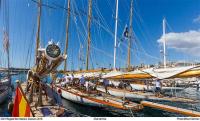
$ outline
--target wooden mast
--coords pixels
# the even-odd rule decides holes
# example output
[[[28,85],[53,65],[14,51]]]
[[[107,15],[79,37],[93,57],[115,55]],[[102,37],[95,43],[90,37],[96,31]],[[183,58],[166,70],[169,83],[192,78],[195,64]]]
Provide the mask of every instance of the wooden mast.
[[[35,56],[35,60],[36,70],[37,72],[39,64],[38,60],[39,62],[38,58],[39,60],[38,55],[38,51],[40,44],[40,25],[41,11],[41,4],[42,0],[39,0],[38,3],[38,14],[37,21],[38,25],[37,26],[36,41]],[[38,106],[42,106],[42,86],[40,81],[39,84],[39,91],[38,104],[37,102]],[[33,83],[35,82],[31,82],[31,89],[29,97],[29,102],[31,103],[33,100],[33,91],[35,87]]]
[[[87,1],[89,2],[88,5],[88,37],[87,41],[88,39],[87,44],[87,49],[86,62],[86,70],[88,70],[89,62],[90,48],[90,47],[91,37],[90,39],[91,35],[90,36],[91,32],[90,34],[91,24],[91,20],[92,12],[91,14],[92,10],[91,12],[92,6],[92,0]]]
[[[70,16],[70,0],[68,0],[68,13],[66,25],[66,42],[64,54],[67,55],[67,54],[68,50],[67,52],[68,48],[68,42],[69,34],[69,30]],[[64,66],[64,71],[68,70],[67,69],[67,59],[65,59]]]
[[[4,25],[5,27],[3,31],[4,31],[3,40],[4,40],[3,43],[4,49],[7,55],[7,74],[8,74],[7,76],[9,81],[9,85],[11,85],[11,81],[10,70],[10,56],[9,52],[10,54],[9,49],[10,49],[9,40],[9,5],[8,1],[5,0],[3,4],[4,4],[4,10],[3,17],[3,21],[5,25]],[[0,8],[1,6],[1,1],[0,3]]]
[[[40,36],[40,24],[41,10],[41,1],[43,0],[39,0],[38,3],[38,11],[37,24],[38,22],[37,29],[36,38],[36,42],[35,55],[35,63],[37,66],[38,49],[40,45],[40,38],[39,40]]]
[[[7,62],[7,68],[8,68],[8,80],[9,80],[9,85],[11,85],[11,75],[10,75],[10,50],[9,51],[10,48],[9,45],[8,45],[8,49],[7,49],[7,60],[8,62]],[[9,32],[8,32],[8,44],[9,44]],[[9,31],[9,30],[8,30]]]
[[[128,41],[129,39],[128,43],[129,41],[128,46],[128,55],[127,62],[128,70],[132,69],[131,68],[131,51],[130,53],[131,48],[132,34],[132,24],[133,10],[133,0],[131,0],[130,12],[130,16],[129,27],[129,32],[128,36],[129,34],[128,38],[129,36]]]

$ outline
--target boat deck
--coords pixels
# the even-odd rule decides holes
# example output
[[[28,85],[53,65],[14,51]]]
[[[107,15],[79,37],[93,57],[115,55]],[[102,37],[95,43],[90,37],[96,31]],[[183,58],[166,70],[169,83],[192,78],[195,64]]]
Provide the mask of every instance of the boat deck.
[[[53,94],[51,89],[49,89],[51,88],[47,86],[46,91],[47,89],[47,97],[43,92],[42,97],[42,104],[44,104],[40,107],[36,105],[36,103],[38,99],[38,95],[34,94],[33,95],[33,102],[31,103],[29,103],[31,108],[31,110],[33,114],[33,116],[37,117],[41,117],[48,116],[53,117],[61,115],[65,110],[65,109],[60,107],[57,105],[56,105],[49,100],[53,100]],[[26,88],[26,83],[22,83],[21,86],[23,90],[24,93]],[[28,99],[28,94],[26,94],[26,99]]]
[[[68,85],[68,88],[62,87],[58,85],[56,85],[58,89],[62,89],[62,90],[72,94],[79,97],[89,100],[91,102],[97,103],[101,104],[105,106],[108,106],[121,109],[126,110],[140,110],[144,107],[140,104],[134,103],[126,100],[124,101],[123,102],[122,98],[118,98],[102,92],[97,91],[88,93],[88,92],[81,90],[76,87],[71,86],[69,87]]]

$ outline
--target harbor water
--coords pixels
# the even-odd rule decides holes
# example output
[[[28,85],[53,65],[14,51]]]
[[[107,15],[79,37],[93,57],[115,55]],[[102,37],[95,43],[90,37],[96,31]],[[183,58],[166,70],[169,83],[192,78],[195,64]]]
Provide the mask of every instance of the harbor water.
[[[172,113],[155,109],[145,107],[144,109],[138,112],[134,112],[121,110],[113,108],[105,108],[93,107],[82,105],[63,99],[62,100],[63,106],[67,109],[74,113],[74,116],[80,116],[99,117],[133,117],[131,116],[138,117],[179,117],[184,116],[174,113]],[[200,100],[200,91],[195,88],[188,88],[184,90],[176,93],[176,95]],[[165,102],[158,102],[160,103],[187,109],[195,110],[200,112],[200,103],[192,103],[194,104],[188,103],[183,103]],[[10,94],[8,99],[4,103],[0,105],[0,116],[3,117],[8,117],[12,115],[8,112],[7,106],[9,102],[14,96],[14,89]],[[26,74],[22,74],[18,75],[12,76],[12,82],[15,87],[15,80],[17,80],[17,79],[22,81],[26,79]],[[47,83],[51,81],[50,80],[48,77],[46,80]]]

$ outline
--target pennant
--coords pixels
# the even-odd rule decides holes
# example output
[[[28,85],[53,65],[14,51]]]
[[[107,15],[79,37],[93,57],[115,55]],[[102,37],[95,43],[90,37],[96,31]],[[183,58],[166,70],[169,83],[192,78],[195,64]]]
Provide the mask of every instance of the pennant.
[[[126,25],[123,32],[123,36],[126,40],[129,36],[129,28],[126,26],[128,25]]]
[[[127,38],[128,38],[129,34],[128,29],[128,27],[126,27],[124,32],[123,33],[124,37]]]
[[[118,39],[118,45],[117,46],[119,47],[121,43],[122,42],[126,40],[128,40],[129,34],[129,28],[126,26],[128,25],[126,25],[123,32],[122,37],[119,41]]]
[[[12,117],[31,117],[32,115],[30,107],[28,103],[22,93],[19,87],[17,87],[16,92],[14,103],[14,105],[12,113]]]

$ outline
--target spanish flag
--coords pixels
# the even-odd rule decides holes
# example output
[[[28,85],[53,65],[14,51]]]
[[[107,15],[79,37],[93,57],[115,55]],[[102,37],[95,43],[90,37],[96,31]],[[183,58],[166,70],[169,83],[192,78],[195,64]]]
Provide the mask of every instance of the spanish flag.
[[[15,97],[13,109],[12,113],[12,117],[28,117],[32,116],[31,110],[29,105],[22,93],[20,88],[18,86],[16,90],[16,95]]]

